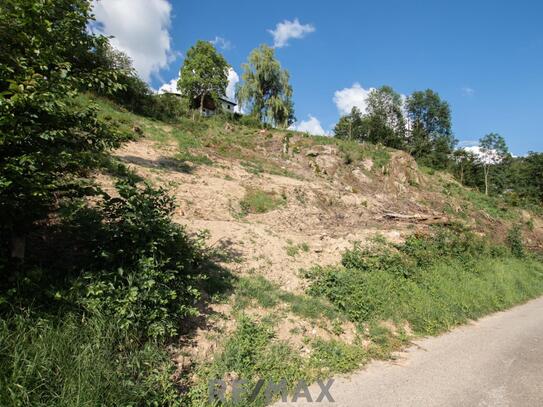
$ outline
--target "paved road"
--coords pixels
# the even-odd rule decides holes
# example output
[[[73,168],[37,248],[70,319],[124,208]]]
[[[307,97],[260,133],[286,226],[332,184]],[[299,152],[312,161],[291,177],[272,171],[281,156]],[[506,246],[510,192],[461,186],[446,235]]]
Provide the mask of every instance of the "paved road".
[[[330,391],[335,403],[277,403],[275,407],[298,406],[332,406],[336,407],[389,406],[399,407],[404,406],[463,406],[491,407],[543,406],[543,297],[507,311],[495,314],[441,336],[421,340],[405,352],[394,362],[373,362],[366,369],[347,378],[337,378]],[[311,388],[312,395],[320,393],[317,386]]]

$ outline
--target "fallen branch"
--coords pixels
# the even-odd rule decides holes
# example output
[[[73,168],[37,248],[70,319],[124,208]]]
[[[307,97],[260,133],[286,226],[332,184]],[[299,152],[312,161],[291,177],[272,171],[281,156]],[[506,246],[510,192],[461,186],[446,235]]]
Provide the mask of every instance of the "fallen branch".
[[[449,224],[450,220],[445,216],[417,214],[409,215],[397,213],[385,213],[383,216],[384,219],[418,222],[428,224]]]

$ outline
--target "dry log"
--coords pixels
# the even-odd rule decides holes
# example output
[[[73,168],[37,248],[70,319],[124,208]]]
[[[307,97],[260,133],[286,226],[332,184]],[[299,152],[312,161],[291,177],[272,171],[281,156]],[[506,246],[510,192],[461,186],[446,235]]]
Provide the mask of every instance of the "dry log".
[[[408,214],[393,213],[385,213],[383,216],[384,219],[407,221],[418,222],[426,224],[449,224],[450,220],[445,216],[434,215],[418,214],[406,215]]]

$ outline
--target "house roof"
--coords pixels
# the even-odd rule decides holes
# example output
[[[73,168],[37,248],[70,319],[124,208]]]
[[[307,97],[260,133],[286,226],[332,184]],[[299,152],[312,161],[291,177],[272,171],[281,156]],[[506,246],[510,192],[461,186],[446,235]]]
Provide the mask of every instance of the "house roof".
[[[238,104],[233,101],[229,99],[226,97],[219,96],[218,99],[232,106],[236,106]],[[167,94],[174,95],[180,97],[182,96],[182,94],[177,92],[163,92],[163,94]]]
[[[233,106],[236,106],[237,104],[229,99],[228,98],[219,96],[219,100],[223,101]]]

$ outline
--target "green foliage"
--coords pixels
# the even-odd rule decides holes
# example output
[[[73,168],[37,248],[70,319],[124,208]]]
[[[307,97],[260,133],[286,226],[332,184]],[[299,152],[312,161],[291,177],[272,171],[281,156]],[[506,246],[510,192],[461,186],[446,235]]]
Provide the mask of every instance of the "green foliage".
[[[195,164],[209,165],[213,165],[213,161],[208,157],[204,155],[195,155],[188,152],[181,152],[176,155],[176,159],[187,162],[191,162]]]
[[[541,207],[543,204],[543,177],[540,176],[543,174],[543,153],[530,152],[527,156],[515,158],[512,165],[510,178],[511,180],[507,186],[515,191],[524,199],[535,203]]]
[[[368,355],[362,344],[357,343],[352,345],[347,344],[343,342],[335,340],[326,341],[321,339],[317,339],[311,343],[313,350],[311,356],[310,363],[312,367],[320,369],[322,373],[326,372],[333,373],[346,373],[355,370],[368,360]]]
[[[505,201],[499,197],[488,196],[478,191],[460,187],[457,183],[447,183],[443,188],[443,193],[448,196],[456,196],[469,202],[478,210],[483,211],[493,218],[509,220],[516,220],[519,215],[517,210],[507,205]]]
[[[369,94],[366,101],[367,104],[366,111],[363,115],[357,107],[353,107],[350,114],[342,116],[334,129],[334,136],[341,139],[350,140],[365,141],[394,148],[403,148],[405,136],[405,120],[403,114],[401,97],[390,86],[382,86],[381,88],[372,90]]]
[[[276,196],[278,194],[257,189],[249,189],[240,203],[241,209],[243,214],[256,213],[264,213],[278,208],[286,203],[286,199],[281,196]]]
[[[512,227],[508,232],[507,237],[507,243],[510,249],[512,254],[518,258],[522,258],[525,256],[523,240],[522,239],[522,231],[521,226],[517,224]]]
[[[480,161],[474,153],[464,149],[459,149],[454,151],[452,159],[452,172],[462,185],[479,188],[481,185],[481,181],[483,178],[482,173],[482,167]]]
[[[334,128],[334,136],[340,139],[364,141],[367,137],[368,128],[368,124],[359,109],[355,106],[352,109],[350,114],[342,116]]]
[[[372,160],[375,168],[382,169],[390,160],[390,153],[387,148],[379,145],[375,145],[367,143],[361,143],[351,140],[336,140],[339,149],[343,154],[344,163],[347,164],[356,163],[368,158]]]
[[[282,69],[280,64],[275,57],[274,49],[266,45],[262,45],[250,53],[247,63],[243,65],[242,83],[237,86],[236,97],[239,104],[247,106],[252,115],[262,122],[268,123],[274,126],[286,128],[294,122],[294,109],[292,99],[292,88],[290,84],[288,71]]]
[[[277,384],[284,378],[291,389],[298,380],[309,377],[309,372],[304,367],[304,362],[300,356],[289,347],[287,343],[275,340],[272,326],[263,322],[258,323],[246,317],[241,317],[238,321],[238,326],[235,332],[226,340],[223,350],[210,363],[201,366],[196,370],[197,383],[188,382],[188,393],[182,399],[183,405],[198,407],[208,406],[208,379],[227,379],[233,376],[238,378],[247,380],[247,391],[243,400],[239,403],[234,404],[231,400],[227,401],[226,406],[256,407],[265,405],[265,393],[264,388],[253,402],[248,401],[250,394],[258,379],[272,380]]]
[[[72,101],[77,89],[84,85],[90,88],[102,88],[114,91],[117,87],[115,74],[96,68],[96,49],[107,39],[88,35],[87,26],[90,16],[90,2],[83,0],[40,1],[34,0],[5,0],[0,7],[0,31],[2,38],[0,57],[0,221],[2,227],[2,246],[8,246],[8,240],[25,238],[33,223],[44,218],[61,194],[78,193],[82,190],[79,176],[98,163],[100,154],[118,143],[118,134],[97,117],[94,106],[82,108]]]
[[[408,138],[408,151],[418,160],[423,164],[438,169],[442,169],[446,168],[449,161],[449,156],[453,151],[455,140],[452,134],[451,115],[450,109],[448,103],[440,98],[438,94],[430,89],[414,92],[406,100],[407,117],[412,126]]]
[[[402,109],[402,101],[401,96],[388,86],[384,86],[373,90],[369,94],[367,100],[367,120],[368,124],[367,135],[367,140],[373,143],[380,143],[386,146],[399,149],[404,148],[405,130],[405,121]]]
[[[97,64],[102,69],[109,72],[114,72],[116,76],[118,85],[113,92],[109,89],[101,88],[93,89],[97,94],[107,97],[132,112],[141,115],[168,122],[177,121],[183,115],[188,113],[189,106],[186,98],[176,94],[155,94],[146,82],[140,78],[132,65],[132,61],[126,54],[113,48],[108,42],[104,42],[96,49],[97,59]]]
[[[283,303],[287,304],[291,312],[301,317],[316,321],[320,319],[325,318],[332,321],[342,318],[330,304],[323,300],[305,295],[298,295],[283,290],[261,276],[240,278],[235,285],[235,290],[236,296],[235,300],[236,308],[241,309],[249,305],[253,300],[260,306],[266,308],[273,308]]]
[[[466,321],[529,299],[543,292],[543,266],[538,262],[529,258],[519,259],[512,257],[500,247],[492,246],[463,231],[440,231],[436,236],[429,238],[415,237],[396,247],[395,255],[391,256],[389,251],[369,253],[357,247],[345,254],[342,267],[315,267],[305,274],[310,281],[309,294],[326,298],[353,321],[358,323],[391,319],[395,321],[407,320],[419,334],[434,334]]]
[[[294,257],[298,255],[300,251],[304,252],[308,252],[309,250],[309,246],[306,242],[299,244],[293,244],[291,240],[287,241],[286,251],[288,256]]]
[[[177,390],[170,378],[174,368],[168,354],[155,343],[138,343],[137,335],[120,329],[114,319],[98,316],[84,317],[71,313],[59,315],[40,315],[28,311],[3,317],[0,323],[0,362],[2,366],[0,373],[0,405],[5,406],[60,406],[101,405],[180,406]]]
[[[191,108],[199,108],[202,114],[206,97],[211,98],[216,104],[218,97],[224,96],[228,82],[227,70],[229,66],[224,58],[215,48],[210,42],[200,40],[188,50],[180,71],[180,77],[177,86],[182,95],[188,99]]]
[[[189,240],[183,228],[171,222],[170,217],[174,209],[173,200],[161,189],[154,189],[147,185],[141,190],[130,184],[122,183],[117,186],[120,197],[105,197],[103,204],[96,208],[92,222],[84,225],[89,231],[93,231],[89,264],[85,267],[89,270],[79,282],[84,295],[81,301],[87,308],[116,318],[122,328],[135,330],[154,338],[173,336],[184,319],[197,313],[194,304],[200,295],[196,285],[201,277],[197,269],[204,260],[200,243]]]
[[[509,154],[504,138],[500,135],[495,133],[490,133],[480,139],[479,144],[481,148],[482,157],[481,162],[484,172],[485,196],[489,194],[490,172],[490,168],[502,162]]]

